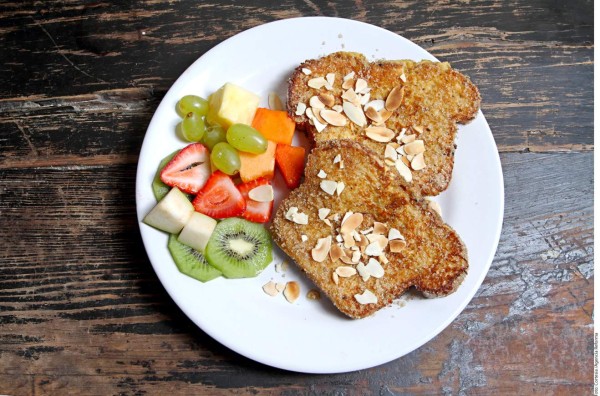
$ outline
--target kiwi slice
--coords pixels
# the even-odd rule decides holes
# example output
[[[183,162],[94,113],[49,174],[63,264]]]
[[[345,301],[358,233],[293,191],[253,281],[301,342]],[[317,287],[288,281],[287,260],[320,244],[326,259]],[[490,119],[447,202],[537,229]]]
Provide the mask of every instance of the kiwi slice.
[[[168,242],[168,248],[180,272],[185,274],[202,282],[206,282],[220,276],[222,272],[211,266],[207,261],[204,255],[200,252],[178,241],[176,235],[170,234]]]
[[[270,235],[262,225],[238,218],[228,218],[218,223],[209,240],[205,251],[207,261],[213,266],[221,271],[228,278],[244,278],[256,276],[272,262],[272,247]]]
[[[171,187],[162,182],[161,177],[160,179],[160,174],[162,170],[172,159],[180,150],[177,150],[172,153],[164,158],[160,162],[152,183],[152,187],[153,193],[157,201],[160,201],[169,191]]]

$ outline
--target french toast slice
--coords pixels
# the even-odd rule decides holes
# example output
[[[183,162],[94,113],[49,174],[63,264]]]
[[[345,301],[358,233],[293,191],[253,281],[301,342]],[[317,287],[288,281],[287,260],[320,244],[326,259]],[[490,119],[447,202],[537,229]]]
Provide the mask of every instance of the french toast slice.
[[[352,318],[362,318],[370,315],[391,302],[413,286],[428,297],[443,296],[453,292],[463,280],[468,268],[466,248],[457,234],[429,205],[426,199],[416,197],[398,182],[398,175],[386,167],[374,152],[356,141],[344,139],[319,142],[309,155],[303,183],[283,200],[275,214],[271,228],[273,239],[324,293],[342,313]],[[327,249],[327,240],[331,241],[331,247]],[[336,190],[327,192],[333,185]]]
[[[411,157],[403,155],[404,159],[394,157],[389,148],[386,165],[393,169],[397,161],[402,160],[406,166],[398,165],[398,170],[405,177],[402,181],[417,195],[428,196],[438,195],[448,187],[453,169],[457,123],[465,123],[476,116],[480,103],[480,94],[475,85],[464,75],[452,69],[448,63],[404,60],[384,60],[369,62],[362,54],[349,52],[337,52],[321,58],[306,61],[296,68],[289,80],[287,109],[300,130],[305,130],[313,143],[336,139],[352,139],[361,142],[383,158],[388,144],[397,145],[401,135],[413,135],[423,149],[422,156],[413,165]],[[337,126],[327,122],[314,98],[319,96],[330,105],[324,105],[326,111],[354,100],[360,112],[352,117],[345,108],[340,113],[348,119],[344,126]],[[377,124],[393,131],[393,137],[388,141],[377,141],[366,135],[368,126]],[[381,101],[386,101],[396,86],[395,102],[400,101],[400,106],[390,112],[381,110]],[[366,104],[373,101],[371,107],[376,108],[378,116],[371,112],[375,119],[365,116]],[[329,76],[333,83],[319,84],[318,80]],[[357,117],[366,119],[365,125],[355,122]],[[366,84],[357,87],[358,79],[363,80]],[[308,108],[302,112],[304,105]],[[348,93],[350,89],[355,93]]]

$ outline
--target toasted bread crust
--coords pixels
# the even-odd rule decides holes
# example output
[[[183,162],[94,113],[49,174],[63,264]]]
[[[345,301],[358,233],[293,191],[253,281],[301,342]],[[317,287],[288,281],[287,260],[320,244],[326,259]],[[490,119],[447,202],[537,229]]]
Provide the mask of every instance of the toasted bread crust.
[[[457,127],[456,123],[465,123],[476,116],[480,103],[480,94],[475,85],[465,76],[454,70],[446,63],[426,61],[415,62],[410,60],[382,61],[370,62],[361,54],[349,52],[337,52],[319,59],[307,60],[296,68],[289,81],[287,107],[291,117],[296,121],[299,129],[305,130],[313,144],[324,141],[336,139],[352,139],[361,142],[383,158],[385,144],[373,141],[365,136],[364,128],[350,122],[344,127],[327,126],[322,132],[318,132],[305,115],[294,114],[299,103],[308,104],[311,97],[321,92],[329,92],[334,95],[336,104],[342,104],[341,95],[343,91],[341,85],[343,77],[353,71],[357,77],[366,80],[370,89],[370,100],[379,99],[385,100],[395,86],[404,86],[404,99],[401,105],[384,124],[395,132],[413,126],[423,127],[424,131],[418,137],[424,141],[426,149],[425,154],[426,168],[413,173],[413,181],[406,186],[419,196],[436,196],[448,187],[452,175]],[[332,90],[310,88],[307,84],[310,79],[320,76],[326,76],[327,73],[335,73],[336,79]],[[306,75],[301,71],[305,68],[311,70],[311,75]],[[400,77],[404,74],[406,82]]]
[[[398,182],[399,176],[382,164],[378,155],[360,143],[350,140],[331,140],[318,143],[309,155],[303,184],[291,193],[280,205],[274,217],[271,229],[274,240],[324,293],[340,311],[352,318],[363,318],[386,306],[412,286],[424,292],[425,296],[442,296],[453,292],[462,280],[468,268],[466,248],[455,231],[445,224],[439,215],[430,209],[427,201],[416,197]],[[330,208],[332,215],[337,213],[342,216],[348,211],[364,214],[364,220],[359,229],[366,229],[376,221],[385,223],[388,227],[398,229],[406,238],[407,246],[399,253],[386,253],[389,263],[383,265],[385,272],[384,276],[378,279],[372,277],[365,282],[359,275],[340,279],[337,286],[331,278],[336,268],[345,264],[338,260],[334,263],[329,256],[321,264],[312,259],[311,252],[320,238],[337,235],[340,222],[332,219],[332,228],[318,218],[319,208]],[[344,182],[345,188],[340,195],[328,195],[319,186],[321,179],[317,175],[321,169],[327,174],[327,179]],[[284,217],[290,207],[297,207],[299,211],[308,215],[309,221],[307,225],[299,225]],[[377,303],[362,305],[353,297],[366,289],[372,291],[377,297]],[[345,165],[343,169],[332,162],[336,155],[340,155]],[[302,243],[302,235],[306,235],[309,239]]]

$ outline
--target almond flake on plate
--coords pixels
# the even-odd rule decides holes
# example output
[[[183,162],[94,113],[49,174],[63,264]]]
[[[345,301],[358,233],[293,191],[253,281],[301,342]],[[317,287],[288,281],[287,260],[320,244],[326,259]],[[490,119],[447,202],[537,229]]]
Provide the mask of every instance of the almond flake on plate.
[[[297,300],[300,295],[300,285],[295,281],[291,281],[286,284],[283,294],[288,302],[293,303]]]
[[[424,169],[426,166],[423,153],[418,153],[420,154],[415,155],[413,159],[411,161],[411,167],[416,171]]]
[[[315,248],[312,249],[311,253],[313,260],[319,262],[323,262],[329,253],[331,246],[331,241],[333,237],[329,236],[325,238],[319,238]]]
[[[381,126],[370,126],[365,129],[366,136],[372,140],[383,143],[391,141],[395,135],[394,131],[388,128]]]
[[[318,96],[312,96],[309,100],[309,105],[314,109],[321,109],[325,107],[325,106],[321,101]]]
[[[302,73],[306,75],[309,75],[313,72],[310,69],[306,68],[302,68]]]
[[[333,86],[335,79],[335,73],[328,73],[325,78],[327,82],[330,86]]]
[[[308,86],[315,89],[319,89],[325,86],[327,83],[326,79],[323,77],[317,77],[309,80],[307,84],[308,84]]]
[[[378,241],[379,240],[376,240],[372,242],[365,248],[365,254],[368,256],[374,256],[376,257],[382,254],[383,254],[383,250],[381,246]]]
[[[362,279],[365,283],[370,277],[371,276],[369,271],[367,270],[365,265],[361,262],[360,261],[356,267],[358,273],[362,278]]]
[[[270,296],[274,296],[278,294],[279,292],[276,287],[276,283],[272,281],[270,281],[268,282],[262,286],[263,291],[268,295]]]
[[[327,173],[325,172],[321,169],[321,171],[320,169],[317,175],[319,178],[323,179],[327,177]]]
[[[398,239],[400,239],[404,240],[406,238],[395,228],[391,228],[388,233],[388,240],[390,241]]]
[[[343,102],[343,110],[347,117],[355,124],[361,127],[365,126],[367,122],[364,114],[361,108],[349,102]]]
[[[340,277],[346,278],[354,275],[358,272],[357,271],[354,267],[346,266],[339,266],[341,267],[337,267],[335,271],[338,275]]]
[[[332,209],[325,208],[321,208],[319,209],[318,210],[318,215],[319,219],[323,220],[327,217],[331,210]]]
[[[347,119],[342,114],[332,110],[325,109],[320,112],[320,115],[323,119],[325,121],[329,124],[335,126],[345,126],[347,122]]]
[[[395,166],[400,175],[408,182],[412,182],[412,173],[411,171],[405,163],[400,159],[398,159],[395,164]]]
[[[424,152],[425,151],[424,142],[423,140],[413,140],[415,141],[406,144],[402,147],[407,155],[416,155]],[[408,135],[411,136],[415,136],[413,135]]]
[[[342,193],[345,187],[345,184],[341,181],[337,183],[336,192],[339,197],[341,193]]]

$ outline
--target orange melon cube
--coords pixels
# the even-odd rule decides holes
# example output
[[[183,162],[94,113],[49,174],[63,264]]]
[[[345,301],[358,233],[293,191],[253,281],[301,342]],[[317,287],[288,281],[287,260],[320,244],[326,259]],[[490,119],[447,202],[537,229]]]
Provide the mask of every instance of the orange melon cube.
[[[267,139],[277,143],[281,143],[291,145],[295,129],[295,122],[291,119],[286,111],[273,110],[265,108],[258,108],[254,116],[252,123],[252,127],[256,129]]]
[[[270,180],[274,177],[275,161],[275,155],[277,144],[269,139],[267,149],[264,153],[259,154],[255,154],[243,152],[239,152],[241,165],[240,172],[240,177],[244,183],[263,177],[264,177]]]

